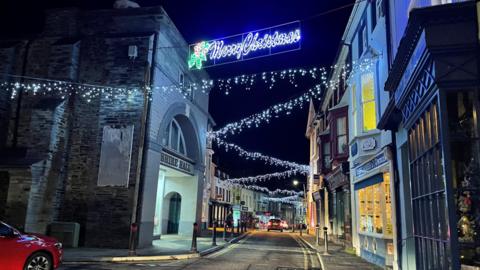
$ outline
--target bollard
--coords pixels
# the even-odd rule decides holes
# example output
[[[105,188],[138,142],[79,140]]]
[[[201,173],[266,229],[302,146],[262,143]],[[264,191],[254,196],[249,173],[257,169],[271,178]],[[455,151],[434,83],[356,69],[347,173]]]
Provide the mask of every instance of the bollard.
[[[217,223],[214,219],[213,226],[212,242],[212,246],[217,246],[216,239],[216,229]]]
[[[241,224],[240,226],[240,220],[237,220],[237,234],[240,234],[240,228]]]
[[[193,227],[192,242],[191,251],[192,253],[196,253],[198,252],[197,247],[197,233],[198,225],[195,221],[195,223],[193,223]]]
[[[226,233],[227,227],[226,226],[226,222],[224,222],[223,225],[223,238],[225,242],[226,240]]]
[[[316,241],[316,245],[319,246],[320,242],[320,229],[318,223],[315,228],[315,235]]]
[[[328,250],[328,236],[327,232],[328,228],[327,227],[323,227],[324,233],[324,253],[322,254],[327,255],[329,255]]]
[[[300,224],[300,229],[299,227],[300,231],[300,236],[302,236],[303,228],[303,224]]]
[[[294,222],[292,229],[292,233],[295,233],[295,229],[296,225]]]

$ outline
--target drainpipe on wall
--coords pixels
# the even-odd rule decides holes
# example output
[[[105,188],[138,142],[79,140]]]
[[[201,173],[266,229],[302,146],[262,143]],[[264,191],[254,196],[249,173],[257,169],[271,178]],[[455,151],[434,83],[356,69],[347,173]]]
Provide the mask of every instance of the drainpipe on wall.
[[[23,94],[23,89],[19,87],[15,116],[14,127],[12,139],[12,148],[17,148],[18,140],[19,119],[21,114],[21,106]],[[33,41],[33,39],[28,39],[26,44],[25,47],[25,51],[22,63],[22,71],[20,81],[20,83],[22,83],[24,79],[23,79],[26,74],[27,65],[28,61],[28,57],[30,49],[31,44]]]
[[[136,176],[134,197],[132,210],[130,238],[134,240],[129,242],[129,255],[134,255],[139,241],[139,232],[141,229],[138,222],[141,220],[141,209],[143,193],[143,187],[145,180],[145,172],[147,155],[147,151],[145,151],[145,147],[148,143],[149,131],[149,126],[148,126],[150,115],[150,100],[148,91],[148,87],[152,87],[152,84],[155,72],[155,67],[156,49],[158,37],[158,33],[154,33],[153,49],[150,70],[146,75],[145,81],[144,102],[144,108],[142,114],[140,141],[137,166],[136,171]]]

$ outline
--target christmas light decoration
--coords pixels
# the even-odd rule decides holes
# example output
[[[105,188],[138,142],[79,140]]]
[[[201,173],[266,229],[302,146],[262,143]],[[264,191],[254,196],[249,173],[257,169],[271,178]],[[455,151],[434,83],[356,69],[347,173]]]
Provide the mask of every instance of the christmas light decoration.
[[[257,58],[285,52],[300,49],[301,32],[300,29],[300,21],[284,24],[268,28],[209,41],[203,41],[196,44],[190,45],[190,51],[188,63],[190,68],[200,69],[206,67],[240,61]],[[200,61],[199,65],[192,63]]]
[[[264,198],[264,200],[274,202],[286,203],[295,204],[298,202],[299,198],[299,196],[297,195],[292,195],[294,196],[280,197],[281,198],[270,197]]]
[[[236,185],[239,187],[251,190],[259,191],[264,193],[268,193],[269,196],[276,196],[282,194],[290,195],[294,195],[303,196],[303,191],[298,192],[293,190],[279,189],[273,190],[275,191],[270,191],[268,188],[254,185]]]
[[[201,42],[194,46],[194,51],[191,55],[189,60],[188,63],[189,68],[191,68],[195,66],[197,69],[201,69],[204,61],[207,61],[207,55],[209,48],[210,44],[209,46],[206,42]]]
[[[41,78],[26,77],[10,75],[6,75],[18,79],[22,78],[23,82],[4,82],[0,83],[0,89],[10,92],[10,98],[15,99],[20,91],[23,91],[28,94],[35,95],[55,95],[63,99],[74,94],[83,98],[88,102],[92,101],[94,98],[101,97],[106,99],[125,98],[131,97],[133,95],[146,93],[150,95],[151,93],[149,88],[131,87],[117,87],[101,85],[86,84],[57,80],[53,80]]]
[[[311,168],[307,165],[303,165],[293,162],[281,160],[277,158],[272,157],[262,154],[258,152],[250,152],[245,150],[239,146],[232,143],[228,143],[223,140],[219,138],[215,138],[214,141],[219,147],[223,147],[226,151],[233,150],[237,152],[239,156],[247,159],[256,160],[262,160],[267,164],[285,167],[290,168],[296,170],[300,173],[304,174],[308,174]]]
[[[289,115],[293,109],[302,108],[312,98],[319,98],[321,95],[322,89],[321,85],[317,85],[312,88],[308,89],[305,93],[295,98],[282,103],[276,104],[263,111],[237,121],[226,125],[222,128],[216,131],[211,132],[209,136],[213,138],[221,137],[224,138],[228,135],[231,135],[239,133],[248,128],[257,127],[264,123],[269,123],[272,118],[277,118],[283,115]]]
[[[276,179],[283,179],[291,177],[291,176],[301,174],[306,175],[309,173],[306,171],[300,171],[297,169],[291,169],[293,170],[289,170],[282,172],[277,172],[273,173],[254,176],[235,178],[231,178],[226,181],[238,183],[254,182],[265,181],[275,178]]]

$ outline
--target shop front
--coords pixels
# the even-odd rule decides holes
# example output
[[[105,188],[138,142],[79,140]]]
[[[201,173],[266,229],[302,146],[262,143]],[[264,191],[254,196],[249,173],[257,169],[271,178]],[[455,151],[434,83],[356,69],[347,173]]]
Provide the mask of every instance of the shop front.
[[[391,164],[387,158],[383,149],[379,154],[354,169],[353,187],[356,216],[355,223],[358,241],[357,249],[362,257],[368,261],[383,267],[393,265],[394,257],[394,238],[392,208],[391,189]]]
[[[412,210],[405,213],[402,221],[405,231],[412,235],[402,235],[402,238],[413,238],[412,251],[406,250],[402,256],[414,261],[417,269],[468,269],[480,266],[480,172],[480,135],[478,114],[480,109],[479,88],[479,45],[477,4],[474,0],[465,2],[420,9],[412,11],[407,28],[385,87],[394,93],[394,99],[383,120],[383,128],[397,130],[397,151],[402,162],[397,165],[402,176],[400,180],[404,186],[409,187],[409,195],[403,203]]]
[[[340,244],[348,246],[352,246],[351,216],[350,189],[350,184],[349,177],[343,173],[340,165],[328,176],[327,181],[328,188],[331,192],[331,205],[330,210],[331,214],[330,218],[331,222],[330,227],[332,231],[333,240]]]

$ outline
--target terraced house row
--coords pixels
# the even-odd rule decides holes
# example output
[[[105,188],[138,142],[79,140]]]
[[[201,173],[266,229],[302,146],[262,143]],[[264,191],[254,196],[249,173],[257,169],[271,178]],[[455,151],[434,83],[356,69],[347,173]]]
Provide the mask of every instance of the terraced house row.
[[[480,265],[480,210],[479,87],[479,7],[477,1],[429,0],[372,0],[356,2],[343,35],[334,64],[337,68],[329,74],[331,83],[320,105],[311,103],[306,135],[310,142],[310,163],[312,171],[309,177],[307,203],[307,222],[311,232],[318,226],[327,228],[330,238],[354,250],[356,254],[377,265],[395,269],[478,269]]]

